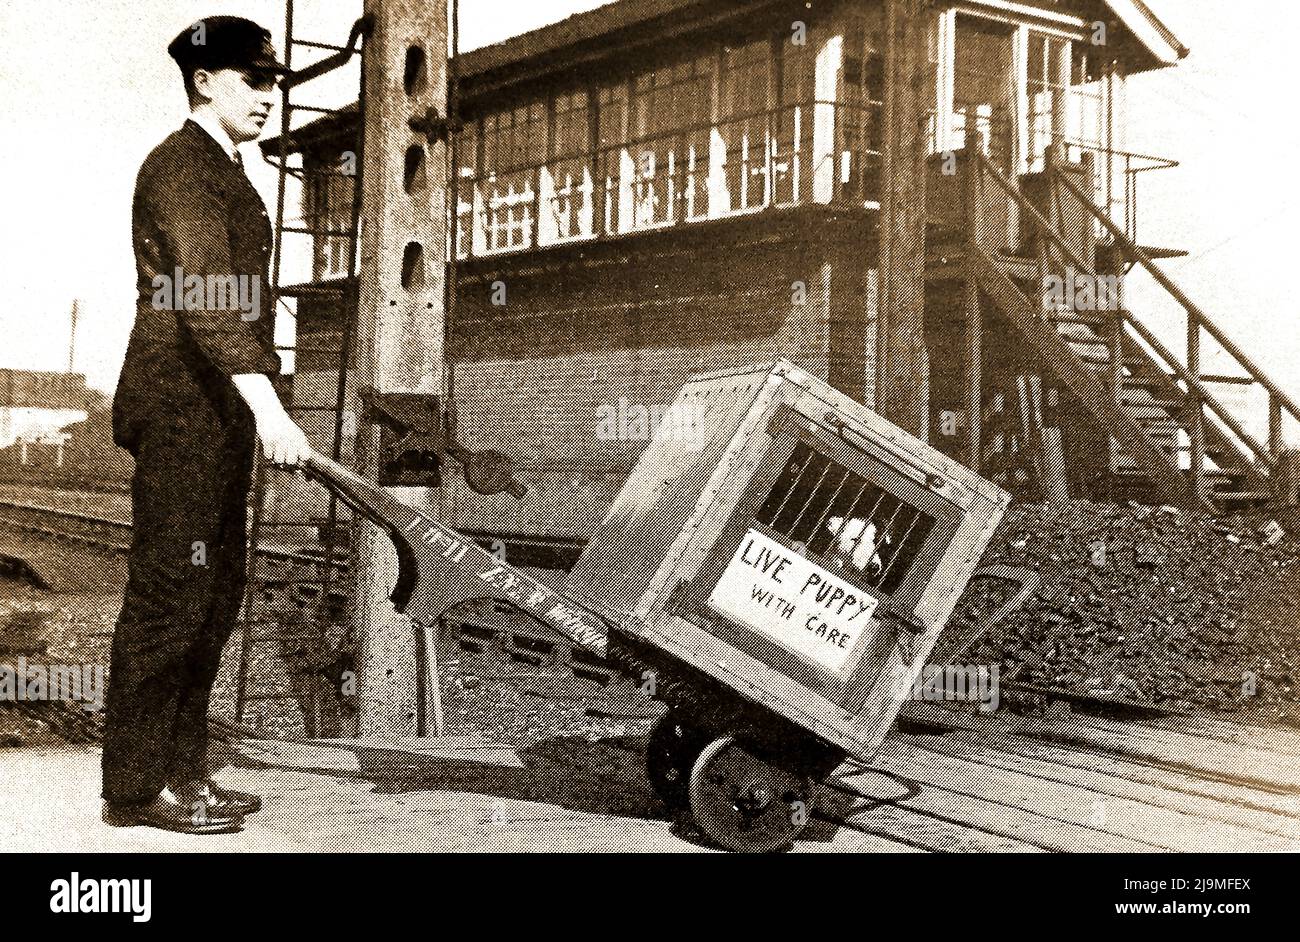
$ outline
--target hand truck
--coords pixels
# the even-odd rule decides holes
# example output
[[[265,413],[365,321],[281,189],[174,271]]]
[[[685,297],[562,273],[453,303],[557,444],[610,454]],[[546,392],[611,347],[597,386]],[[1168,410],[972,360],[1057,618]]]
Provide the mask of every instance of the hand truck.
[[[771,365],[696,376],[686,383],[574,568],[553,586],[544,584],[331,460],[313,455],[305,470],[393,538],[400,564],[391,602],[419,625],[434,626],[451,606],[489,597],[509,602],[609,661],[670,708],[650,734],[646,774],[665,802],[689,812],[706,836],[731,851],[767,852],[788,846],[812,818],[813,788],[847,757],[866,763],[875,755],[972,575],[1011,498],[1000,488],[909,435],[809,373],[783,360]]]

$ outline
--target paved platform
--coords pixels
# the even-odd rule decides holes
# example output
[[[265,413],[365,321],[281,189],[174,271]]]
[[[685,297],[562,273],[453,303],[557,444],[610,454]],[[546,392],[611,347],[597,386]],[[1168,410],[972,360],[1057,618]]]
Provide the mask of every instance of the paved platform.
[[[265,796],[265,806],[239,834],[195,838],[146,828],[114,829],[99,821],[99,750],[89,748],[0,750],[0,848],[12,851],[186,851],[435,851],[688,852],[708,849],[652,795],[643,775],[644,739],[553,738],[518,752],[474,737],[397,744],[247,741],[222,749],[219,781]],[[1124,724],[1077,718],[1067,724],[979,721],[931,709],[926,719],[950,729],[893,733],[870,770],[841,768],[818,797],[819,817],[794,846],[797,852],[1167,851],[1294,852],[1300,849],[1300,789],[1291,783],[1291,770],[1300,767],[1300,733],[1217,722]]]

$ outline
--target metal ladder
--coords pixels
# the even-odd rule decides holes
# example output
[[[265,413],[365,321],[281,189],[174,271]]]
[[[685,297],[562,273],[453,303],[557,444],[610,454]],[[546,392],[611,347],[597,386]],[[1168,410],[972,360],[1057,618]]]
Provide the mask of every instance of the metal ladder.
[[[355,22],[344,46],[299,38],[295,30],[295,0],[285,0],[285,62],[290,71],[283,81],[278,156],[266,158],[279,171],[271,293],[273,308],[278,314],[281,303],[292,301],[298,317],[302,301],[334,303],[343,315],[338,346],[297,343],[276,349],[294,357],[294,372],[280,391],[286,407],[313,440],[313,445],[337,461],[342,457],[347,429],[345,406],[356,306],[362,122],[356,124],[355,160],[338,166],[317,166],[305,155],[292,167],[294,118],[304,114],[326,119],[366,105],[329,108],[295,102],[294,91],[361,58],[364,70],[365,19]],[[334,496],[277,472],[273,480],[264,461],[258,461],[250,550],[235,693],[235,723],[242,728],[251,701],[298,699],[307,737],[326,735],[322,711],[329,686],[318,654],[339,644],[330,631],[342,622],[335,607],[346,598],[340,584],[345,564],[350,513]],[[253,683],[258,648],[280,646],[282,655],[302,654],[298,672],[302,686],[295,686],[292,670],[289,687]],[[311,283],[293,286],[284,284],[286,237],[311,239]],[[288,220],[286,206],[290,177],[302,184],[308,210],[304,220]],[[332,282],[319,282],[322,254],[343,247],[343,276]],[[332,380],[332,402],[313,394],[302,378],[308,364]],[[335,228],[339,193],[350,203],[346,228]],[[294,60],[325,53],[302,66]]]

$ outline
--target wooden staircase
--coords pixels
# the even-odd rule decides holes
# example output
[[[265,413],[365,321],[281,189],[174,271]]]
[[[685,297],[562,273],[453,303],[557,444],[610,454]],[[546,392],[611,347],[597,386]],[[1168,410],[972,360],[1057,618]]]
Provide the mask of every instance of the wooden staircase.
[[[961,273],[1031,347],[1036,357],[1111,438],[1110,493],[1220,513],[1270,502],[1279,496],[1273,473],[1284,452],[1283,423],[1300,419],[1296,403],[1274,383],[1156,265],[1152,257],[1091,201],[1090,166],[1062,165],[1049,159],[1039,180],[1037,205],[981,152],[963,151],[958,154],[962,193],[959,226],[948,231],[962,242],[958,251]],[[1186,313],[1186,351],[1181,358],[1121,302],[1099,311],[1062,311],[1046,306],[1040,293],[1049,273],[1061,278],[1080,277],[1102,283],[1101,275],[1123,275],[1135,265],[1143,267]],[[1217,383],[1264,389],[1268,398],[1268,439],[1262,443],[1212,389]],[[1232,361],[1233,375],[1207,375],[1202,370],[1202,346],[1207,337]],[[1008,218],[1029,236],[1016,249],[1008,248]]]

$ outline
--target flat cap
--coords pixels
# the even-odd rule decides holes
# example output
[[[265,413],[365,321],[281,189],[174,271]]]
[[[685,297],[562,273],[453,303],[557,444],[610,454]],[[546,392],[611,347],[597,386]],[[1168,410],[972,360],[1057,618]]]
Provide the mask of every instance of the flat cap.
[[[232,16],[215,16],[196,21],[169,44],[168,52],[183,71],[190,72],[196,69],[215,70],[233,68],[284,74],[289,71],[279,61],[268,30],[251,20]]]

